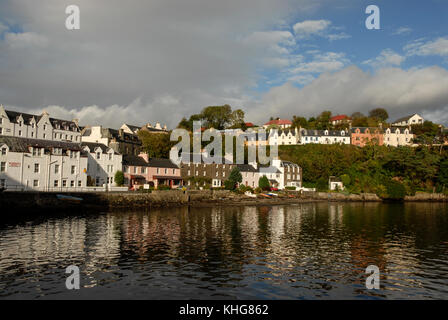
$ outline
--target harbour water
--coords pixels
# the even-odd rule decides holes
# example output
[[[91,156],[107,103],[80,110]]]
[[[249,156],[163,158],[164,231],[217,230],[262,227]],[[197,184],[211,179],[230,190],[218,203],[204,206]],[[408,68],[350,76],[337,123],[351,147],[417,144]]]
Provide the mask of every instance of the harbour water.
[[[448,205],[443,203],[407,203],[403,204],[367,203],[308,203],[298,205],[272,206],[189,208],[170,208],[145,212],[106,212],[44,218],[32,221],[18,221],[0,224],[0,299],[101,299],[345,299],[448,299]],[[380,271],[380,290],[367,290],[365,283],[368,276],[365,271],[368,265],[377,265]],[[65,272],[69,265],[79,266],[81,289],[68,291],[65,283],[68,276]]]

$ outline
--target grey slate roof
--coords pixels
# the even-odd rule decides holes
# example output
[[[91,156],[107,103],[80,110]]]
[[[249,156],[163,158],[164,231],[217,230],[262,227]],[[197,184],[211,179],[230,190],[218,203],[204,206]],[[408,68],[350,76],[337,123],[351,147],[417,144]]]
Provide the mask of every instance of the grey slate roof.
[[[125,124],[130,130],[134,132],[140,130],[141,128],[141,127],[133,125]]]
[[[22,138],[18,137],[6,136],[0,136],[0,144],[5,143],[9,147],[12,152],[30,152],[28,147],[51,148],[60,148],[64,150],[82,151],[81,144],[77,143],[73,143],[60,141],[56,141],[37,139]]]
[[[280,137],[283,133],[287,136],[290,132],[293,137],[294,135],[295,137],[296,133],[295,129],[291,129],[287,128],[288,129],[278,129],[277,132]],[[271,135],[277,130],[271,130],[270,132],[270,136]]]
[[[149,164],[141,157],[133,155],[123,155],[123,165],[137,166],[144,167],[149,167]]]
[[[360,133],[365,133],[365,132],[368,128],[371,134],[378,130],[379,133],[383,133],[384,131],[384,130],[378,127],[353,127],[351,130],[352,133],[356,133],[356,129],[360,129]]]
[[[87,146],[90,150],[90,152],[95,152],[93,151],[97,148],[101,148],[101,149],[103,153],[107,153],[111,148],[110,148],[105,145],[100,143],[86,142],[82,142],[82,146],[84,147]],[[118,153],[114,151],[114,154],[120,154]]]
[[[149,167],[169,168],[173,168],[178,169],[179,167],[173,163],[170,159],[156,158],[150,158],[149,161]]]
[[[410,134],[412,134],[412,130],[410,130],[406,127],[390,127],[391,133],[395,133],[398,129],[400,133],[400,134],[404,134],[405,130],[408,130]],[[385,131],[387,130],[386,128]]]
[[[417,114],[415,113],[411,115],[409,115],[405,117],[400,118],[394,121],[393,123],[404,122],[402,121],[407,121],[412,117]]]
[[[36,122],[39,122],[42,117],[42,115],[35,115],[7,110],[5,110],[6,114],[7,114],[10,121],[13,122],[17,122],[17,120],[20,116],[20,114],[23,118],[25,123],[29,124],[32,119],[34,118]],[[57,124],[58,125],[62,127],[66,125],[67,126],[71,129],[77,129],[75,130],[71,130],[75,132],[79,132],[79,128],[75,122],[71,121],[52,118],[50,117],[49,119],[54,128]]]
[[[302,129],[299,133],[303,136],[313,136],[317,137],[326,136],[330,136],[335,137],[335,136],[340,137],[349,137],[349,133],[345,132],[344,135],[341,130],[320,130],[306,129]],[[326,135],[325,132],[328,131],[328,134]]]
[[[249,164],[238,164],[237,167],[238,168],[240,172],[258,172],[258,170],[251,165]]]

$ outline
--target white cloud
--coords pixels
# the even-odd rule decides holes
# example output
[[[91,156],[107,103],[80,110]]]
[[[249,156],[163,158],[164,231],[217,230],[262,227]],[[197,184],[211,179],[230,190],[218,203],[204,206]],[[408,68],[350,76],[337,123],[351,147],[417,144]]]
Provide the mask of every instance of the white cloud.
[[[425,42],[421,39],[413,42],[404,47],[404,49],[408,55],[429,56],[436,56],[434,55],[443,56],[448,56],[448,38],[441,37],[433,41],[429,41]]]
[[[26,32],[22,33],[6,33],[4,40],[5,44],[11,49],[24,49],[29,48],[33,49],[41,47],[45,47],[48,46],[48,40],[45,36],[32,32]]]
[[[362,63],[370,65],[375,68],[382,68],[390,66],[399,66],[404,62],[406,58],[390,49],[386,49],[381,52],[379,56],[374,59],[367,60]]]
[[[326,37],[331,41],[333,41],[338,40],[351,38],[351,36],[343,32],[342,33],[336,34],[328,34]]]
[[[266,93],[259,102],[254,105],[253,109],[248,115],[252,122],[263,122],[271,116],[285,117],[289,118],[294,115],[313,116],[325,110],[330,110],[337,113],[345,113],[350,114],[356,111],[366,112],[377,107],[385,107],[393,118],[416,112],[424,111],[435,116],[448,105],[448,70],[438,67],[431,67],[419,69],[404,70],[397,68],[389,68],[381,69],[373,74],[368,73],[355,66],[350,66],[339,71],[332,73],[324,73],[305,87],[299,88],[289,83],[273,88]],[[444,116],[434,120],[447,124],[447,117]]]
[[[394,35],[399,35],[408,34],[413,31],[412,30],[412,29],[408,27],[401,27],[399,28],[391,34]]]
[[[23,110],[42,109],[49,105],[65,106],[66,110],[87,110],[85,106],[97,106],[100,115],[104,109],[104,125],[112,125],[117,117],[106,116],[107,112],[120,114],[121,120],[130,122],[147,117],[174,125],[185,115],[196,113],[205,106],[227,103],[237,104],[246,99],[245,92],[256,84],[260,78],[259,65],[271,68],[284,68],[299,58],[291,54],[291,48],[295,43],[295,38],[290,31],[278,31],[279,23],[302,10],[316,7],[316,2],[311,0],[296,0],[294,4],[287,0],[236,0],[220,1],[198,0],[169,0],[133,1],[125,6],[118,0],[77,0],[76,4],[81,8],[81,30],[69,31],[65,28],[65,8],[71,1],[40,0],[39,4],[26,0],[1,0],[0,5],[0,21],[12,26],[21,33],[10,33],[5,28],[0,40],[0,102],[6,105],[21,106]],[[178,100],[177,108],[156,107],[159,97],[171,96]],[[142,108],[128,108],[128,103],[140,97]],[[136,118],[132,112],[117,113],[121,109],[141,112]],[[251,42],[241,41],[248,38]]]
[[[332,26],[332,22],[328,20],[308,20],[299,22],[294,25],[293,28],[295,35],[298,39],[306,39],[312,36],[318,36],[326,38],[332,41],[350,38],[351,36],[344,32],[332,33],[330,32],[340,30],[343,28],[339,27]]]
[[[0,21],[0,34],[1,34],[9,29],[8,28],[6,25],[5,25]]]
[[[296,36],[300,38],[303,37],[307,37],[314,34],[320,34],[324,31],[331,25],[331,21],[325,20],[307,20],[305,21],[296,23],[293,27],[294,32]]]
[[[350,61],[346,58],[344,53],[327,52],[325,53],[316,53],[311,61],[299,63],[295,68],[291,70],[291,73],[296,74],[310,73],[314,73],[331,72],[336,71],[342,68]]]

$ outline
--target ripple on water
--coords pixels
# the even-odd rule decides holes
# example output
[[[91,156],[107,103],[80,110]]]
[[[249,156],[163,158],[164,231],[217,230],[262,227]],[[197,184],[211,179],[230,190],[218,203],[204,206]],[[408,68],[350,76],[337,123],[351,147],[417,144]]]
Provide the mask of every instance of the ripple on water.
[[[115,298],[178,299],[404,299],[443,299],[448,297],[448,209],[446,204],[405,204],[400,207],[383,204],[318,204],[267,207],[184,208],[127,213],[108,213],[56,219],[0,227],[0,298]],[[80,266],[82,290],[75,294],[65,289],[65,268],[70,265]],[[365,268],[370,264],[378,265],[381,273],[381,290],[375,291],[365,289]]]

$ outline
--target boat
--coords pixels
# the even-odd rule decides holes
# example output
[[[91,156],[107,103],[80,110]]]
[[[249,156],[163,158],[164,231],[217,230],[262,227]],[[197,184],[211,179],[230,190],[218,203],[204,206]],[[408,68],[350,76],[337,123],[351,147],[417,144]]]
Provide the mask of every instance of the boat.
[[[58,194],[56,196],[59,200],[64,201],[78,203],[79,203],[84,200],[83,199],[78,197],[76,197],[66,195]]]
[[[261,193],[260,196],[267,198],[271,199],[270,198],[272,197],[267,194],[265,194]]]
[[[270,196],[278,196],[278,194],[272,193],[266,193]]]
[[[251,193],[250,191],[246,191],[244,194],[249,197],[254,198],[258,197],[256,195]]]

